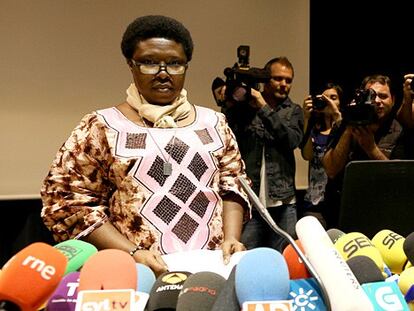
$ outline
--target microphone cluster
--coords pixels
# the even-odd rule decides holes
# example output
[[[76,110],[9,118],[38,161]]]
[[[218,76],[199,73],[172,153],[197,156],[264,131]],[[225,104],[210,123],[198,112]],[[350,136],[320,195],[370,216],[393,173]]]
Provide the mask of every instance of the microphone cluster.
[[[121,250],[109,249],[99,251],[91,244],[78,240],[69,240],[53,246],[39,242],[29,245],[10,259],[0,271],[0,311],[31,311],[43,309],[53,311],[81,311],[138,310],[155,311],[159,310],[198,311],[273,311],[296,310],[300,311],[331,310],[337,311],[400,310],[414,310],[414,232],[405,238],[390,230],[381,230],[371,239],[359,232],[345,233],[337,229],[324,230],[316,218],[308,216],[299,220],[296,227],[299,238],[295,242],[295,247],[288,245],[282,253],[270,248],[257,248],[245,252],[228,277],[209,271],[190,272],[186,271],[168,271],[157,277],[148,266],[135,262],[129,254]],[[321,280],[315,279],[297,252],[296,246],[304,253]],[[328,305],[318,282],[322,281],[327,291],[329,302]]]

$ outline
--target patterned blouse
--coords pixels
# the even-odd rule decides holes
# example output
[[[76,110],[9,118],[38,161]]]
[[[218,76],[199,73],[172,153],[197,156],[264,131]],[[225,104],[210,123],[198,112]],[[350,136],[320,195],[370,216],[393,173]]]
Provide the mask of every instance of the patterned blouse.
[[[237,176],[245,176],[245,165],[241,158],[235,138],[226,121],[224,115],[207,108],[196,106],[196,118],[192,124],[179,128],[148,128],[140,126],[127,119],[116,107],[96,111],[85,116],[59,151],[44,182],[41,192],[43,207],[41,215],[45,224],[52,232],[56,241],[71,239],[89,227],[109,221],[128,239],[143,249],[157,250],[162,253],[199,249],[217,249],[223,241],[223,203],[221,197],[228,192],[236,193],[246,201],[245,220],[250,218],[250,206],[246,195],[237,182]],[[170,174],[166,174],[163,169],[169,162],[172,167]]]

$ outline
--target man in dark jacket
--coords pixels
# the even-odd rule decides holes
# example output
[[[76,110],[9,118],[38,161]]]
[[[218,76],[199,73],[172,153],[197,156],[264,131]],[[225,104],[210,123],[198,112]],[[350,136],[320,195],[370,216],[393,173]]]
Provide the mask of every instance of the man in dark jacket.
[[[265,69],[270,73],[270,80],[264,84],[263,93],[251,88],[251,100],[238,102],[226,98],[225,87],[213,88],[216,99],[222,106],[222,111],[226,114],[229,124],[236,136],[242,156],[246,164],[246,172],[252,181],[254,190],[278,226],[294,237],[297,218],[296,203],[295,173],[296,167],[294,153],[294,149],[298,147],[303,137],[303,112],[300,106],[292,102],[288,95],[291,89],[294,73],[293,66],[286,57],[279,57],[271,60],[265,65]],[[252,219],[245,225],[242,236],[242,240],[247,249],[258,247],[271,247],[281,252],[288,242],[272,231],[256,210],[254,210]]]

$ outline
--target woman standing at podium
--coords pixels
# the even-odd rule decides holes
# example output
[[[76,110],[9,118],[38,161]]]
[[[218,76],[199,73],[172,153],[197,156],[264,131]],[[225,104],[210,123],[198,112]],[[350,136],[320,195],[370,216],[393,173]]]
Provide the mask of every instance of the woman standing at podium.
[[[190,103],[184,86],[185,76],[192,58],[193,44],[190,33],[180,22],[168,17],[151,15],[137,18],[127,27],[122,39],[121,48],[134,82],[128,87],[126,101],[114,107],[95,111],[85,116],[58,152],[41,190],[43,203],[42,218],[57,241],[80,238],[93,244],[99,249],[114,248],[126,251],[138,262],[146,264],[159,274],[167,270],[160,254],[197,249],[222,249],[225,262],[233,252],[244,250],[244,246],[239,242],[243,222],[249,218],[250,210],[247,197],[236,181],[238,176],[245,176],[244,167],[234,136],[222,114]]]

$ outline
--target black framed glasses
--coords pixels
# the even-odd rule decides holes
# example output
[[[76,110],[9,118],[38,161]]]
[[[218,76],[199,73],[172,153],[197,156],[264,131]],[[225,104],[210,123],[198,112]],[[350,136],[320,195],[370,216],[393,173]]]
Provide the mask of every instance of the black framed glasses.
[[[138,62],[131,58],[131,62],[133,66],[138,68],[142,74],[150,74],[154,75],[159,73],[161,70],[165,70],[168,74],[173,75],[179,75],[184,74],[188,66],[188,64],[170,63],[163,63],[165,62],[157,63],[144,63]]]

